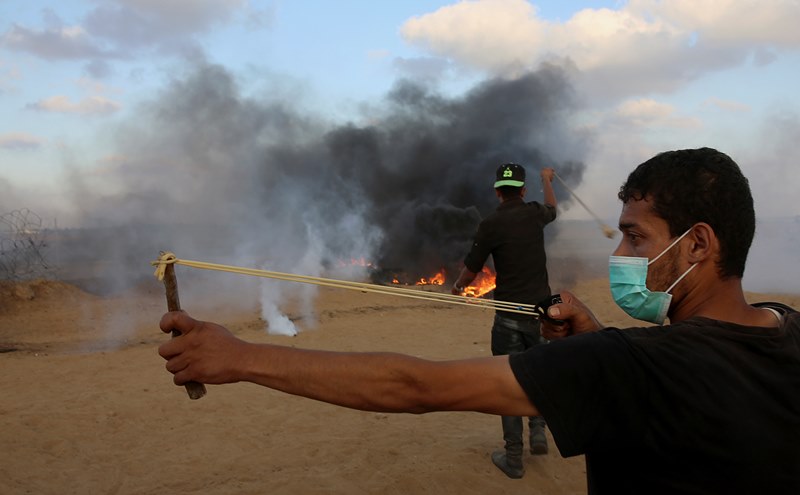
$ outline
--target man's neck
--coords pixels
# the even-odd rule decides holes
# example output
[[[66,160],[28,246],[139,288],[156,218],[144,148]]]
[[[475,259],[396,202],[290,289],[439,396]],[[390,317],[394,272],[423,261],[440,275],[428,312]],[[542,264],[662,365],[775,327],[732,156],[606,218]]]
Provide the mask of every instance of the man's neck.
[[[683,295],[677,305],[669,316],[672,324],[694,317],[703,317],[748,326],[775,326],[775,318],[764,310],[752,306],[746,301],[740,278],[731,277],[724,280],[717,279],[713,283],[697,286],[690,292]]]

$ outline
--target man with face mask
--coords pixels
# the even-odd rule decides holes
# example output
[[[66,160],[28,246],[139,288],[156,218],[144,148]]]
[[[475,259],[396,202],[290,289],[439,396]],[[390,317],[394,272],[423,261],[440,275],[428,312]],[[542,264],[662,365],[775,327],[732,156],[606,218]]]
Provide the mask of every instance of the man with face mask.
[[[557,327],[544,322],[543,333],[552,343],[507,356],[435,362],[393,353],[337,353],[241,342],[220,325],[195,320],[184,313],[170,312],[161,319],[162,331],[178,330],[184,334],[162,345],[159,350],[178,386],[190,381],[215,384],[248,381],[289,393],[356,409],[389,412],[474,411],[511,416],[545,416],[561,456],[586,455],[589,492],[600,494],[747,493],[800,494],[800,313],[777,303],[747,304],[741,283],[746,257],[754,234],[755,218],[748,182],[730,157],[711,148],[664,152],[637,167],[618,193],[623,205],[619,225],[624,237],[608,263],[612,296],[628,314],[658,325],[626,329],[604,328],[591,311],[569,292],[562,292],[563,303],[550,307],[548,315],[566,322]]]

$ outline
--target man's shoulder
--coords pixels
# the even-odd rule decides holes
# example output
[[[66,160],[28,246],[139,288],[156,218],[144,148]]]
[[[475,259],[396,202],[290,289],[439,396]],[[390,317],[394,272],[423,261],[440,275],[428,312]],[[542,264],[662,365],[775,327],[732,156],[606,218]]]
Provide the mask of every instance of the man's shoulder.
[[[765,301],[767,302],[756,302],[751,305],[758,308],[765,308],[772,309],[778,312],[783,315],[789,315],[798,313],[798,311],[790,306],[779,302]]]
[[[800,336],[800,312],[785,304],[774,302],[755,303],[755,307],[771,309],[783,316],[783,324],[772,331],[765,332],[762,327],[754,327],[703,317],[695,317],[667,325],[627,328],[620,331],[620,335],[628,342],[635,347],[668,346],[691,344],[691,345],[725,341],[733,343],[753,342],[761,343],[765,341],[764,337],[771,339],[783,339],[789,334]]]
[[[536,201],[533,201],[525,204],[525,206],[528,207],[528,211],[534,212],[538,216],[542,217],[548,223],[554,220],[557,214],[557,208],[550,204],[544,203],[540,203]]]
[[[785,332],[800,336],[800,311],[786,304],[778,302],[770,302],[763,302],[753,303],[752,306],[762,308],[770,309],[781,317],[782,323],[781,328]]]

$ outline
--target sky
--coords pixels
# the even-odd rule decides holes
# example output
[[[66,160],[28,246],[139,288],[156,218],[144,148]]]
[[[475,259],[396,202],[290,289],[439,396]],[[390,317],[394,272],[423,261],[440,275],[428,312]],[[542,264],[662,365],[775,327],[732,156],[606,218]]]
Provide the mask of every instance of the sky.
[[[798,185],[800,110],[796,90],[800,83],[800,4],[797,0],[553,1],[499,0],[451,1],[371,1],[147,0],[104,0],[70,1],[2,0],[0,4],[0,149],[0,178],[8,194],[0,204],[8,210],[11,193],[43,211],[48,200],[57,204],[66,223],[72,206],[59,194],[67,170],[93,175],[104,174],[119,156],[108,133],[123,121],[135,119],[139,106],[163,88],[187,64],[200,59],[224,66],[238,77],[244,89],[256,92],[266,78],[280,79],[287,93],[299,91],[298,103],[333,121],[358,120],[359,107],[382,98],[399,78],[428,81],[445,94],[457,95],[487,77],[513,78],[546,62],[567,67],[581,103],[572,118],[579,135],[592,140],[584,157],[588,172],[576,191],[605,218],[615,216],[618,209],[613,193],[630,169],[659,150],[712,146],[733,156],[752,180],[759,216],[800,216],[800,202],[789,201]],[[578,218],[588,215],[576,207],[569,214]]]
[[[239,225],[242,231],[293,232],[284,236],[286,267],[318,271],[324,264],[322,249],[371,254],[388,236],[396,247],[416,241],[397,237],[406,225],[419,228],[420,211],[449,225],[473,220],[488,207],[477,196],[494,197],[476,185],[488,181],[499,158],[522,163],[532,173],[552,165],[591,210],[565,200],[561,219],[591,219],[593,214],[615,225],[620,206],[615,193],[633,167],[661,151],[709,146],[731,155],[750,179],[759,219],[794,219],[800,216],[797,194],[800,159],[800,35],[799,0],[647,0],[615,1],[541,0],[396,1],[328,0],[0,0],[0,213],[25,208],[35,211],[49,227],[151,223]],[[446,183],[447,205],[434,201],[435,186]],[[303,210],[304,231],[286,217]],[[239,251],[254,253],[259,242],[248,238]],[[253,210],[271,211],[271,223],[263,224]],[[304,198],[318,198],[323,207],[310,208]],[[410,220],[392,222],[408,209]],[[299,253],[291,239],[303,240]],[[347,242],[336,236],[346,230]]]

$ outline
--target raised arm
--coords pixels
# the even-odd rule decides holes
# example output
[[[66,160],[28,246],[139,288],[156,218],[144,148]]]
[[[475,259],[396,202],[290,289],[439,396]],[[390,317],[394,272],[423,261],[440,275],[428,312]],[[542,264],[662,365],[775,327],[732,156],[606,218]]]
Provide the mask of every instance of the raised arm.
[[[516,380],[510,368],[507,356],[436,362],[395,353],[351,353],[308,350],[273,345],[248,343],[233,336],[227,329],[214,323],[198,321],[183,312],[171,312],[163,316],[160,325],[164,332],[178,330],[183,334],[159,346],[159,354],[167,360],[166,367],[174,376],[174,382],[179,385],[192,381],[208,384],[221,384],[245,381],[288,393],[355,409],[371,411],[421,413],[436,411],[469,411],[516,416],[535,416],[539,414]]]
[[[547,167],[541,170],[541,177],[543,189],[544,197],[544,204],[553,206],[554,208],[557,207],[557,200],[552,186],[552,182],[554,175],[554,169]]]

